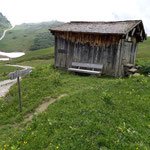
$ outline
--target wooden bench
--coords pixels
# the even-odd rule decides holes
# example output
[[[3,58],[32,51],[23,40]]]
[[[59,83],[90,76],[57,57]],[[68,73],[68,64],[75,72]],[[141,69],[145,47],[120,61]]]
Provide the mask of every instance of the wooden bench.
[[[72,62],[71,68],[68,68],[68,71],[75,72],[83,73],[92,74],[101,75],[103,67],[103,65],[99,64],[84,63],[74,62]]]

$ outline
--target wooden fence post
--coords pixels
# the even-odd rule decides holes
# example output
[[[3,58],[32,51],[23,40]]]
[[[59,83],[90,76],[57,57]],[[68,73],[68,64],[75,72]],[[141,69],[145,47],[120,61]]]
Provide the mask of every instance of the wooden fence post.
[[[12,72],[8,74],[8,77],[12,80],[17,78],[18,88],[19,102],[20,111],[22,111],[22,106],[21,93],[20,79],[20,77],[22,77],[31,73],[33,71],[29,69],[19,70],[18,69],[14,72]]]
[[[22,111],[22,106],[21,95],[21,91],[20,82],[19,75],[17,75],[18,90],[19,99],[19,103],[20,111]],[[18,74],[18,70],[17,68],[17,72]]]

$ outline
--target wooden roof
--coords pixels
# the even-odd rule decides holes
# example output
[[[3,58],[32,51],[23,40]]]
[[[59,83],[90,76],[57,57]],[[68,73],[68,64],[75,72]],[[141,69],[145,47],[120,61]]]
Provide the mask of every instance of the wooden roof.
[[[129,33],[132,30],[137,27],[140,32],[142,29],[143,33],[142,32],[143,39],[146,39],[146,36],[144,28],[142,21],[143,20],[128,20],[126,21],[122,21],[104,22],[72,22],[66,23],[62,25],[54,27],[50,29],[49,29],[52,33],[57,32],[74,32],[83,33],[100,34],[112,34],[125,35]]]

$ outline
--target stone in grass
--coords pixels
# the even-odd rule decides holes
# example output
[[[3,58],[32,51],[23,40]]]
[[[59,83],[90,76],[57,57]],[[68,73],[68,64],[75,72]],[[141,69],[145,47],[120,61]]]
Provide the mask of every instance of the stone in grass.
[[[134,67],[139,70],[142,69],[142,66],[138,65],[139,66]]]
[[[133,76],[140,76],[140,73],[134,73]]]
[[[128,70],[129,72],[134,73],[138,70],[134,68],[132,68]]]
[[[134,64],[125,64],[124,66],[128,68],[130,68],[134,67]]]

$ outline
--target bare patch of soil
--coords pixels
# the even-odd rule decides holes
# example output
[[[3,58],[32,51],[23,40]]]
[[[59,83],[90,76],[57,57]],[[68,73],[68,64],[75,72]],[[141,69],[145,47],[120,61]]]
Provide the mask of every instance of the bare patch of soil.
[[[43,112],[47,109],[49,105],[62,98],[63,97],[67,96],[67,94],[63,94],[61,95],[57,98],[55,99],[51,99],[48,101],[46,101],[43,103],[37,108],[36,108],[34,113],[31,113],[26,116],[25,117],[24,122],[26,122],[32,120],[33,116]]]

